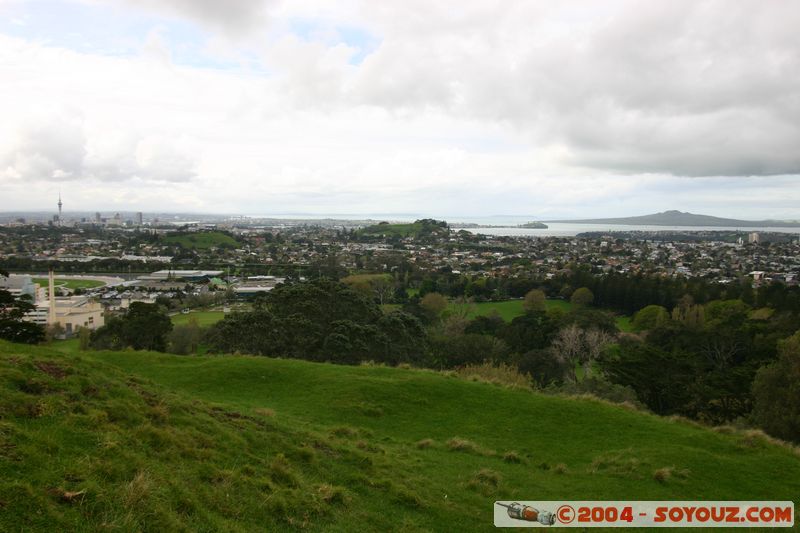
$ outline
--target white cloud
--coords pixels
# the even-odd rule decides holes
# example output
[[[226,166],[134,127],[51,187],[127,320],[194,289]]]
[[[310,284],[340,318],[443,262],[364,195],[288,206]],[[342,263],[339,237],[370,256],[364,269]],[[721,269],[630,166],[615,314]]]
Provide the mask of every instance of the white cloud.
[[[793,2],[680,1],[654,4],[629,1],[521,2],[337,2],[335,6],[317,0],[249,2],[124,0],[116,6],[165,16],[135,38],[141,45],[141,57],[102,56],[0,35],[0,135],[2,179],[85,180],[87,198],[155,202],[166,209],[174,196],[202,211],[343,210],[447,211],[586,213],[586,209],[648,210],[686,207],[692,200],[686,190],[714,205],[752,198],[753,175],[778,184],[782,192],[756,212],[789,211],[800,168],[800,44],[795,35],[800,6]],[[213,56],[193,56],[187,67],[185,34],[169,24],[172,17],[184,18],[208,29],[206,48],[192,45],[195,54],[213,51]],[[203,67],[204,61],[227,63],[226,69]],[[32,120],[31,109],[43,109],[43,121]],[[257,70],[249,67],[252,56],[263,61]],[[35,23],[35,10],[22,14]],[[369,37],[371,53],[362,58]],[[671,198],[682,205],[660,205]],[[298,21],[311,29],[297,32]],[[719,179],[683,179],[721,175]],[[742,178],[737,187],[727,177]]]

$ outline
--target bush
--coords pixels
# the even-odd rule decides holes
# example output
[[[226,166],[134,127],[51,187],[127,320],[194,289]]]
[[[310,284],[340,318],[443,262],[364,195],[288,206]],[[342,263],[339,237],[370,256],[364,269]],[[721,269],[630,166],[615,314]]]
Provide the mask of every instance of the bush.
[[[635,406],[640,409],[646,408],[638,399],[636,392],[633,388],[613,383],[601,377],[588,377],[576,383],[568,382],[558,386],[547,387],[546,392],[575,396],[588,395],[603,399],[618,404],[627,404]]]
[[[466,365],[455,370],[456,374],[461,377],[469,380],[486,382],[511,388],[517,388],[530,389],[532,386],[532,381],[529,375],[521,373],[517,367],[502,363],[495,365],[489,362],[485,362],[481,364]]]

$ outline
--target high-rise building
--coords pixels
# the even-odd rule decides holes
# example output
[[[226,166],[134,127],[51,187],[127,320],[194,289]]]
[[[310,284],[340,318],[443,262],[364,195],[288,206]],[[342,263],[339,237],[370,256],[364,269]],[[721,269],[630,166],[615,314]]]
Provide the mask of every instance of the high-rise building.
[[[58,209],[58,217],[57,221],[60,226],[62,222],[62,201],[60,192],[59,190]]]
[[[136,217],[136,224],[140,226],[143,225],[143,213],[141,212],[137,212]]]
[[[100,212],[96,212],[95,215],[95,223],[100,224],[102,220],[101,219],[101,214]]]

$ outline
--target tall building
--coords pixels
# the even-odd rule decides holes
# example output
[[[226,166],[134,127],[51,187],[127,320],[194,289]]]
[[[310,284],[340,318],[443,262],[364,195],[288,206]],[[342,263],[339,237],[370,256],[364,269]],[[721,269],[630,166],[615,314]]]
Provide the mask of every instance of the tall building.
[[[101,214],[100,212],[96,212],[95,215],[95,223],[100,224],[101,222]]]
[[[59,193],[58,208],[58,224],[61,225],[62,221],[62,201],[60,191],[59,189]]]
[[[143,225],[143,213],[141,212],[137,212],[136,217],[136,224],[140,226]]]

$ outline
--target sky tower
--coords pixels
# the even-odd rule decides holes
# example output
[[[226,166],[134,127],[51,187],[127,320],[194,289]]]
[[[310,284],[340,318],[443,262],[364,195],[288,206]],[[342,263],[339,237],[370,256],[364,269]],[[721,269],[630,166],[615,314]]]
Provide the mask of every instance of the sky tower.
[[[59,189],[59,193],[58,208],[58,221],[59,225],[62,225],[62,201],[60,191]]]

